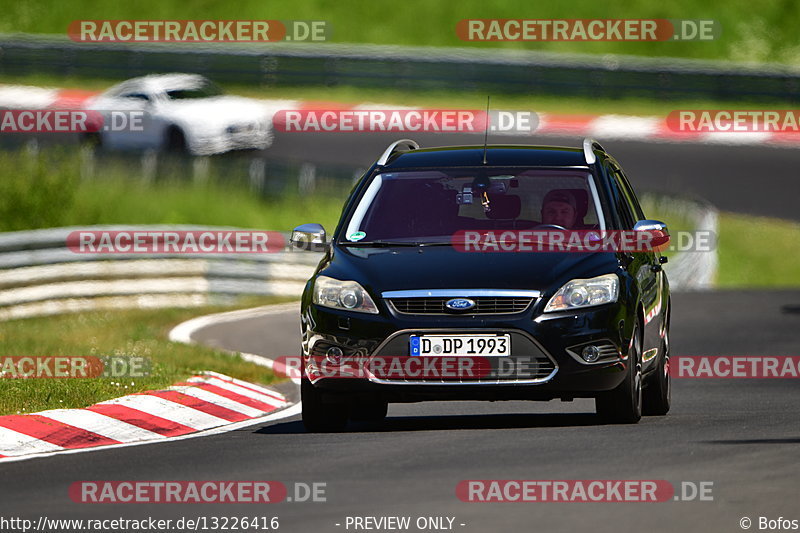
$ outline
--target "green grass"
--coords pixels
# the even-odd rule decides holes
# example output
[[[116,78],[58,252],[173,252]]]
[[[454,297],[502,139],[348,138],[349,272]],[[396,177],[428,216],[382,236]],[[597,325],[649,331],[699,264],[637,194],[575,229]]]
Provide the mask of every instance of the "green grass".
[[[722,288],[752,287],[757,288],[795,287],[800,286],[800,254],[797,247],[800,242],[800,224],[784,220],[727,213],[721,213],[719,223],[719,244],[718,251],[720,266],[717,285]]]
[[[746,0],[731,0],[717,7],[695,0],[615,0],[608,2],[577,0],[567,4],[555,2],[533,3],[522,0],[468,0],[437,2],[410,0],[396,6],[364,0],[303,0],[284,2],[203,0],[190,2],[144,0],[140,2],[104,3],[100,6],[95,0],[74,0],[67,2],[52,0],[30,0],[4,4],[0,32],[19,32],[65,34],[70,21],[85,19],[238,19],[327,20],[333,28],[332,42],[446,46],[464,46],[474,48],[507,48],[595,54],[622,54],[759,61],[774,61],[792,64],[800,63],[800,48],[797,44],[796,29],[800,24],[800,6],[790,0],[764,0],[756,5]],[[476,43],[461,41],[455,34],[455,23],[464,18],[518,18],[541,19],[577,18],[653,18],[716,19],[722,26],[721,38],[713,41],[661,42],[540,42]]]
[[[0,414],[27,413],[56,408],[76,408],[132,393],[163,388],[185,379],[201,370],[212,370],[252,382],[269,384],[275,378],[270,370],[241,360],[238,356],[200,346],[174,343],[167,340],[167,334],[174,325],[199,315],[231,309],[215,306],[205,308],[90,312],[16,320],[0,323],[0,357],[21,356],[103,356],[110,355],[144,357],[149,358],[152,364],[150,376],[142,378],[33,379],[0,378]],[[276,298],[251,298],[241,301],[237,307],[247,307],[282,301]]]
[[[309,222],[319,222],[331,231],[339,218],[343,199],[330,199],[324,196],[306,197],[294,194],[267,200],[257,198],[245,191],[229,189],[219,185],[167,184],[146,185],[115,180],[111,182],[81,184],[75,192],[76,199],[71,213],[65,214],[71,225],[112,224],[150,224],[154,223],[214,225],[287,231],[298,225]]]
[[[281,175],[268,176],[267,184],[272,183],[277,187],[272,193],[260,193],[250,190],[247,180],[247,165],[235,160],[214,159],[207,180],[193,180],[186,177],[192,165],[182,162],[151,181],[143,179],[140,164],[137,159],[112,162],[88,178],[81,176],[81,154],[59,148],[50,148],[33,157],[25,152],[0,152],[0,231],[9,231],[75,225],[114,224],[181,224],[220,225],[286,231],[297,225],[308,222],[318,222],[333,229],[351,185],[341,180],[321,180],[317,193],[299,194],[296,177]]]

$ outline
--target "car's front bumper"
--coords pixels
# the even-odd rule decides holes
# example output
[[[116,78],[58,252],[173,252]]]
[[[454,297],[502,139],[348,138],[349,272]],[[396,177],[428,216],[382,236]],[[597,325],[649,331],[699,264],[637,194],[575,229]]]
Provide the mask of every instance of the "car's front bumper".
[[[271,131],[267,126],[262,126],[256,129],[248,130],[223,131],[212,135],[198,136],[190,140],[190,149],[193,154],[202,156],[222,153],[235,150],[262,150],[267,148],[272,144],[273,138]]]
[[[534,304],[524,312],[505,315],[407,315],[388,309],[378,315],[357,313],[307,304],[302,311],[304,371],[315,386],[334,395],[344,393],[359,393],[379,396],[392,402],[440,399],[541,399],[589,397],[616,387],[624,378],[630,339],[626,335],[626,312],[622,304],[611,304],[569,313],[540,314]],[[505,371],[449,374],[443,377],[435,373],[379,373],[367,364],[367,371],[353,372],[347,370],[357,366],[363,369],[365,360],[383,358],[389,361],[417,359],[409,355],[409,336],[430,333],[443,334],[463,334],[492,333],[509,334],[511,339],[511,356],[478,358],[493,368],[504,365]],[[603,355],[597,362],[587,363],[581,357],[581,348],[589,344],[603,346]],[[344,356],[335,358],[325,357],[331,347],[338,347]],[[410,368],[418,369],[421,364],[411,364]],[[398,362],[397,368],[409,368]],[[384,363],[379,368],[391,366]]]

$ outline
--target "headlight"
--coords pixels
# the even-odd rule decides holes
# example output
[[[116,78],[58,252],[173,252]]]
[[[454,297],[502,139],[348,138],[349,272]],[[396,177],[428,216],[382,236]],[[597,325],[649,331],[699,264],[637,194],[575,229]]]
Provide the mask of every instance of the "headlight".
[[[619,289],[619,280],[616,274],[608,274],[589,279],[577,279],[569,281],[555,293],[546,306],[544,312],[551,312],[581,308],[616,302],[618,297]]]
[[[314,283],[312,302],[322,306],[352,311],[376,314],[379,312],[373,301],[367,292],[356,281],[342,281],[324,276],[318,276]]]

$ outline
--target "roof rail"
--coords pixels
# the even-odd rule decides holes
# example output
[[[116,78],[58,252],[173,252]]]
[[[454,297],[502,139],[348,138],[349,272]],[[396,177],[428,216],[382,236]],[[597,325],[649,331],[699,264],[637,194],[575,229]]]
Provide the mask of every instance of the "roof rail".
[[[583,141],[583,150],[586,163],[590,165],[595,163],[597,159],[594,153],[594,149],[598,149],[605,152],[605,149],[596,141],[590,138],[585,138]]]
[[[419,144],[411,139],[402,139],[394,142],[386,149],[376,163],[379,166],[384,166],[392,155],[400,151],[406,151],[419,149]]]

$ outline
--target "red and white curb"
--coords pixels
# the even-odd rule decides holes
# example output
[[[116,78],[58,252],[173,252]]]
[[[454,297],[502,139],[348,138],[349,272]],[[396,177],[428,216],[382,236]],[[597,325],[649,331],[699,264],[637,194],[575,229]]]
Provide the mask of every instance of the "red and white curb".
[[[17,460],[63,453],[158,442],[225,432],[250,425],[295,415],[297,411],[283,395],[270,389],[213,372],[204,372],[172,387],[130,395],[102,402],[83,409],[56,409],[31,414],[0,416],[0,462]]]
[[[688,143],[739,145],[769,145],[787,147],[800,147],[800,134],[792,132],[681,132],[670,129],[667,124],[666,117],[621,115],[564,114],[538,113],[539,126],[529,135],[590,137],[609,140],[629,140],[665,143]],[[52,89],[29,86],[10,86],[0,86],[0,108],[17,109],[78,109],[90,98],[97,95],[99,91],[72,89]],[[279,110],[374,110],[381,109],[424,110],[419,108],[379,104],[364,104],[354,105],[330,102],[263,99],[261,100],[271,117]],[[491,136],[520,135],[518,131],[495,131]]]
[[[0,108],[15,109],[78,109],[90,98],[97,95],[100,91],[72,89],[45,88],[33,86],[9,85],[1,85],[0,90]]]

